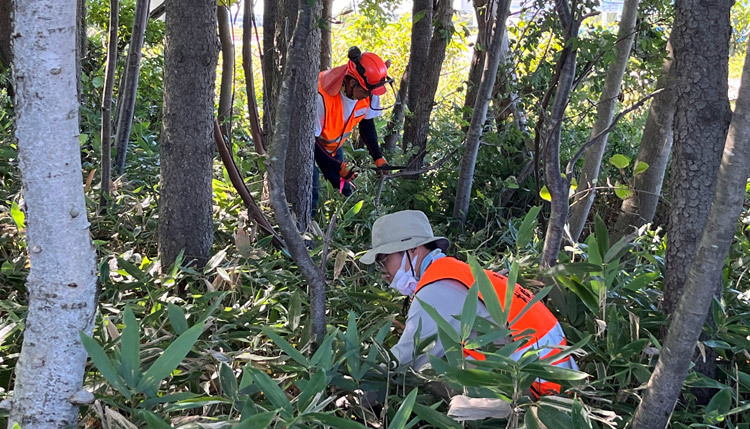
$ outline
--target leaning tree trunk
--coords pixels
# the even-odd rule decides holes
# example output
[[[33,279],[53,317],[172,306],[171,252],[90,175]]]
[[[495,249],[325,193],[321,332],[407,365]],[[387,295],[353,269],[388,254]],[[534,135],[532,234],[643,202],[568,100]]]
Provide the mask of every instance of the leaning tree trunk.
[[[148,18],[148,13],[150,0],[136,0],[133,28],[124,72],[123,86],[118,89],[118,96],[123,98],[118,110],[115,145],[117,149],[115,163],[116,174],[123,174],[125,167],[126,156],[135,107],[142,50]]]
[[[453,10],[452,5],[452,0],[439,0],[436,5],[433,14],[435,22],[429,47],[429,52],[424,76],[422,76],[420,90],[412,93],[410,89],[411,98],[417,98],[413,116],[407,119],[404,130],[404,142],[412,148],[417,148],[417,152],[409,159],[409,165],[414,169],[421,168],[425,154],[430,125],[430,118],[434,103],[434,98],[438,85],[447,46],[453,34],[454,30],[452,23]]]
[[[400,81],[399,88],[394,106],[389,120],[386,126],[386,132],[383,138],[383,147],[386,151],[391,152],[395,151],[397,142],[401,132],[404,119],[404,114],[408,97],[408,90],[409,86],[408,82],[409,70],[408,64]]]
[[[324,24],[320,30],[321,35],[320,44],[320,59],[319,70],[324,71],[330,69],[332,66],[332,33],[331,29],[332,21],[332,6],[333,0],[322,0],[322,21]]]
[[[96,283],[97,279],[95,251],[90,235],[81,175],[75,54],[76,48],[76,0],[40,0],[32,2],[14,2],[14,65],[16,133],[27,223],[26,238],[30,268],[26,283],[29,297],[22,349],[15,369],[15,381],[8,426],[39,429],[55,429],[77,425],[78,407],[69,399],[82,389],[86,353],[80,341],[80,331],[91,334],[96,310]]]
[[[269,155],[266,159],[268,171],[271,203],[280,229],[288,246],[289,251],[303,275],[310,285],[311,319],[311,329],[316,343],[320,343],[326,334],[325,315],[325,291],[326,281],[323,273],[312,260],[305,246],[300,233],[289,209],[284,188],[287,157],[291,133],[288,125],[293,119],[294,106],[298,104],[293,85],[293,78],[306,69],[304,53],[309,48],[309,40],[313,32],[313,12],[320,3],[313,6],[306,0],[299,0],[299,14],[290,49],[293,54],[285,66],[276,111],[277,117],[269,146]],[[312,123],[312,118],[305,118]]]
[[[729,130],[708,218],[693,262],[687,276],[683,292],[679,300],[655,369],[648,383],[634,418],[633,429],[666,428],[690,366],[696,342],[702,329],[715,292],[714,288],[705,285],[721,284],[723,269],[734,234],[744,199],[750,161],[750,49],[748,49],[739,94]]]
[[[634,191],[633,195],[623,200],[618,218],[615,224],[615,233],[618,238],[644,225],[653,221],[661,193],[662,185],[672,145],[673,137],[672,129],[675,107],[676,92],[672,86],[674,79],[673,54],[671,42],[667,42],[667,57],[664,61],[661,74],[656,85],[656,89],[665,89],[661,93],[655,96],[651,104],[634,166],[644,162],[648,167],[644,172],[634,175],[632,185]]]
[[[486,57],[486,51],[490,38],[490,34],[494,26],[494,19],[496,14],[488,10],[488,6],[496,7],[496,2],[489,3],[488,0],[474,0],[472,3],[474,8],[478,27],[477,36],[473,49],[472,58],[467,79],[466,95],[464,101],[464,107],[463,118],[465,122],[470,123],[472,118],[472,112],[468,109],[472,109],[475,105],[484,68],[484,64]]]
[[[119,0],[110,0],[109,30],[108,34],[107,55],[105,69],[104,87],[102,94],[101,127],[100,142],[101,140],[101,172],[101,183],[102,205],[105,201],[105,196],[110,195],[111,171],[112,117],[112,98],[118,51],[117,46],[118,39],[117,34],[119,26]]]
[[[559,58],[561,63],[557,75],[557,86],[549,118],[545,123],[542,135],[544,142],[545,181],[551,197],[551,210],[545,235],[545,239],[540,266],[546,268],[555,265],[562,242],[563,233],[568,213],[568,193],[570,185],[566,178],[562,178],[560,163],[560,148],[562,124],[575,77],[576,60],[577,50],[570,41],[577,36],[580,25],[580,19],[574,16],[575,10],[571,11],[568,0],[556,0],[555,4],[564,32],[564,47]]]
[[[412,30],[410,46],[410,53],[408,66],[409,70],[427,70],[428,55],[432,28],[433,0],[414,0],[412,14]],[[408,79],[408,88],[407,92],[409,95],[406,105],[408,110],[402,144],[402,148],[405,153],[408,151],[413,140],[411,136],[407,142],[406,129],[413,118],[422,89],[424,79]]]
[[[234,45],[231,32],[231,16],[229,8],[220,4],[217,8],[218,22],[218,28],[221,50],[222,67],[220,91],[219,96],[218,119],[222,133],[231,147],[231,124],[233,97],[234,61]],[[249,33],[251,27],[247,27]]]
[[[184,250],[184,263],[194,262],[200,268],[207,262],[213,240],[212,195],[212,174],[214,147],[213,129],[215,78],[219,46],[216,34],[216,0],[193,1],[188,8],[181,0],[166,0],[164,85],[164,115],[161,146],[161,173],[159,209],[159,249],[163,271],[174,263],[179,253]]]
[[[467,136],[463,155],[460,166],[456,198],[452,217],[460,219],[461,225],[465,223],[469,207],[474,171],[484,124],[492,95],[497,73],[502,57],[502,47],[505,34],[506,22],[510,8],[510,0],[500,0],[496,10],[495,25],[490,46],[486,52],[487,58],[484,62],[484,67],[473,111],[469,132]]]
[[[252,47],[252,33],[254,14],[253,5],[252,1],[244,1],[243,28],[248,30],[243,31],[242,54],[243,69],[245,74],[246,91],[248,100],[248,114],[251,126],[251,133],[256,153],[263,155],[266,153],[265,148],[258,110],[258,106],[255,88],[253,68]]]
[[[625,0],[614,50],[615,59],[613,64],[608,65],[603,89],[597,107],[597,117],[591,132],[592,139],[610,126],[614,115],[623,78],[627,65],[635,33],[635,29],[639,0]],[[584,160],[584,164],[578,177],[579,191],[570,209],[569,222],[570,233],[573,239],[577,240],[580,236],[594,200],[600,168],[607,142],[607,133],[597,141],[597,143],[588,148]]]
[[[716,0],[706,1],[691,0],[676,3],[675,18],[672,37],[675,58],[677,99],[674,121],[674,143],[669,188],[670,207],[667,231],[666,272],[664,283],[664,313],[671,314],[675,309],[706,223],[731,114],[728,98],[728,69],[731,0]],[[718,283],[704,285],[718,293]]]

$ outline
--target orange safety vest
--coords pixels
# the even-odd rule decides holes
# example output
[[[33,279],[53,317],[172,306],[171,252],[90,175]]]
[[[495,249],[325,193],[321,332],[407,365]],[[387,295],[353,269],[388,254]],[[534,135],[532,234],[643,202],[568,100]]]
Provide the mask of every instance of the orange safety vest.
[[[525,343],[511,355],[511,359],[518,360],[531,348],[542,349],[539,355],[541,359],[553,356],[561,351],[557,346],[566,346],[566,340],[560,324],[555,317],[542,302],[536,302],[524,315],[509,326],[514,336],[526,330],[531,330],[530,334],[524,336]],[[415,295],[424,287],[438,281],[447,279],[457,281],[468,289],[475,285],[474,277],[468,264],[451,257],[443,257],[432,262],[421,277],[416,288]],[[516,283],[513,297],[511,301],[508,322],[513,321],[533,297],[531,293]],[[505,299],[507,284],[507,277],[485,269],[485,271],[494,288],[502,308],[505,308]],[[531,385],[532,393],[536,396],[560,392],[561,385],[538,379]],[[571,356],[552,363],[553,365],[574,369],[577,369]],[[464,356],[470,356],[477,360],[486,360],[485,356],[481,353],[474,350],[464,349]],[[481,291],[478,298],[484,302]]]
[[[364,117],[370,105],[370,97],[358,101],[348,118],[344,120],[342,101],[340,93],[336,93],[336,95],[329,95],[323,88],[320,77],[326,72],[319,73],[318,91],[323,99],[325,110],[325,118],[320,135],[317,139],[321,144],[325,150],[332,154],[339,148],[350,134],[354,126],[358,124]]]

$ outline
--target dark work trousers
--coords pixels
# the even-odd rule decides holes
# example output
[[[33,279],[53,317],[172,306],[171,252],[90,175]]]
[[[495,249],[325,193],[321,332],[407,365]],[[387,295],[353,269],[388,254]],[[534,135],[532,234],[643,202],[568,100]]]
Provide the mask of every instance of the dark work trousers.
[[[322,171],[324,178],[329,181],[336,191],[338,192],[340,188],[340,184],[341,176],[339,175],[339,171],[332,168],[327,169],[321,167],[320,170],[317,161],[314,166],[313,173],[312,200],[312,215],[315,216],[318,204],[319,196],[319,171]],[[340,148],[333,153],[332,157],[341,162],[343,162],[343,148]],[[349,182],[346,182],[343,188],[342,194],[345,196],[349,196],[352,192],[352,188]]]

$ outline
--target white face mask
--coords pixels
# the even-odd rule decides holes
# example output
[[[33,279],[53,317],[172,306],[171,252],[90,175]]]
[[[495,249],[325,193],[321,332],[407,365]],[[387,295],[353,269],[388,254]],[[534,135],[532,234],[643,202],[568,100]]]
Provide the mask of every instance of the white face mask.
[[[399,270],[395,274],[390,286],[398,291],[402,294],[408,296],[412,295],[416,290],[418,282],[414,275],[412,268],[407,266],[407,252],[404,252]]]

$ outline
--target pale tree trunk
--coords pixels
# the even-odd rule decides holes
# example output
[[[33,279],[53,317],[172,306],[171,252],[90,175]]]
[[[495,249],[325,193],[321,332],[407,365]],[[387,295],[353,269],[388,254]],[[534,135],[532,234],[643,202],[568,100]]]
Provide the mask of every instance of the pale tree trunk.
[[[184,264],[194,260],[197,267],[201,267],[207,262],[213,241],[212,194],[212,174],[214,147],[213,124],[216,67],[218,59],[219,44],[216,35],[216,0],[191,1],[189,7],[181,0],[166,0],[164,67],[164,115],[161,146],[161,173],[159,211],[159,251],[163,270],[167,269],[175,260],[180,251],[184,249]]]
[[[690,365],[697,341],[712,301],[716,289],[705,286],[721,283],[723,269],[734,234],[744,199],[750,161],[750,55],[746,56],[741,85],[725,146],[709,214],[694,261],[686,278],[686,282],[655,369],[644,391],[641,403],[635,414],[633,429],[662,428],[666,426],[679,395]]]
[[[480,145],[480,141],[499,66],[501,61],[503,40],[505,35],[506,23],[510,7],[510,0],[501,0],[496,9],[495,26],[490,46],[486,52],[487,57],[484,62],[484,67],[473,111],[469,132],[466,139],[463,156],[461,160],[456,198],[452,217],[460,219],[461,225],[465,223],[469,207],[475,165]]]
[[[644,162],[649,166],[644,172],[633,177],[632,187],[634,191],[633,195],[623,200],[618,218],[615,224],[615,233],[618,238],[644,225],[653,221],[660,196],[673,139],[672,125],[674,117],[676,93],[673,87],[674,79],[673,55],[671,42],[667,42],[667,57],[664,61],[661,74],[656,85],[656,89],[665,89],[662,93],[655,96],[651,104],[634,166]]]
[[[409,66],[408,64],[401,78],[396,100],[388,123],[386,127],[386,133],[383,139],[383,147],[386,151],[391,152],[395,151],[397,142],[401,132],[404,119],[404,114],[408,97],[408,90],[409,86],[408,82],[409,70]]]
[[[597,107],[597,116],[591,132],[592,139],[610,126],[614,115],[623,78],[627,65],[635,33],[635,29],[639,0],[625,0],[614,50],[614,63],[608,65],[603,89]],[[581,234],[594,199],[602,160],[607,142],[607,133],[598,142],[590,147],[585,154],[583,166],[578,177],[578,192],[570,209],[569,222],[570,233],[573,239],[577,240]]]
[[[126,156],[135,107],[142,50],[148,18],[150,0],[136,0],[133,27],[124,72],[123,85],[118,88],[118,97],[122,100],[117,113],[116,137],[115,142],[117,150],[116,152],[115,167],[117,174],[123,174],[125,168]]]
[[[92,333],[96,307],[96,284],[97,278],[95,252],[90,236],[81,173],[76,75],[76,0],[39,0],[32,2],[14,2],[15,25],[14,62],[16,133],[27,223],[26,236],[30,268],[26,283],[29,299],[22,349],[15,369],[15,381],[8,427],[17,424],[24,428],[55,429],[77,425],[78,408],[68,398],[82,389],[86,353],[80,341],[79,332]]]
[[[433,8],[433,0],[414,0],[412,12],[412,32],[411,36],[409,61],[408,66],[409,70],[427,70],[427,66],[431,34],[432,30]],[[402,148],[404,152],[410,149],[412,140],[407,140],[406,130],[413,118],[422,89],[424,79],[408,79],[408,91],[409,96],[406,104],[407,108],[404,135],[402,141]]]
[[[672,40],[674,51],[674,66],[676,70],[676,110],[674,120],[674,142],[668,195],[670,200],[669,221],[667,228],[666,273],[664,283],[664,294],[663,311],[669,316],[675,309],[706,223],[731,114],[728,98],[728,68],[731,0],[716,0],[706,1],[690,0],[676,3]],[[703,285],[718,293],[718,283]]]
[[[332,66],[332,34],[331,30],[332,20],[332,6],[333,0],[322,0],[322,19],[325,24],[323,28],[320,30],[321,34],[320,47],[320,58],[319,71],[329,70]]]
[[[101,132],[100,136],[101,144],[101,183],[102,205],[105,203],[105,196],[110,195],[111,173],[112,119],[112,98],[118,51],[117,46],[118,39],[117,34],[119,23],[119,0],[110,0],[110,8],[107,51],[105,70],[104,86],[102,94],[101,125]]]
[[[292,113],[297,102],[293,84],[293,77],[307,68],[303,52],[309,45],[309,40],[313,32],[314,12],[320,3],[313,6],[306,0],[299,0],[299,15],[290,50],[295,54],[290,56],[285,67],[276,110],[277,118],[273,123],[274,129],[268,149],[270,154],[266,159],[268,171],[271,202],[278,223],[290,253],[310,286],[311,318],[311,330],[317,344],[322,340],[326,334],[325,317],[325,290],[326,282],[324,274],[312,260],[305,246],[288,205],[284,188],[287,157],[291,133],[288,125],[292,119]]]
[[[218,28],[221,50],[222,65],[220,90],[219,97],[218,118],[222,132],[231,148],[231,126],[233,91],[234,67],[234,45],[231,32],[231,16],[229,8],[220,4],[217,8],[218,22]]]
[[[416,99],[412,117],[407,118],[404,130],[404,143],[413,148],[417,148],[417,152],[409,159],[409,165],[414,169],[421,168],[425,154],[430,125],[430,118],[434,103],[434,98],[438,85],[447,46],[454,32],[452,21],[453,12],[452,5],[452,0],[438,0],[433,12],[434,24],[430,41],[425,74],[421,80],[420,91],[410,92],[410,100]]]
[[[573,83],[575,76],[577,50],[569,43],[571,39],[577,36],[580,25],[580,19],[573,15],[575,10],[571,12],[568,0],[555,0],[555,7],[561,21],[562,27],[565,31],[564,38],[565,46],[561,52],[559,69],[554,100],[549,117],[545,123],[542,132],[542,138],[544,142],[544,167],[546,184],[551,196],[551,210],[546,231],[540,266],[546,268],[555,265],[562,242],[564,229],[568,213],[568,194],[570,183],[561,175],[560,156],[561,128]]]
[[[256,152],[260,155],[265,155],[265,148],[258,110],[257,96],[255,90],[252,53],[252,33],[254,12],[252,1],[244,1],[243,28],[243,44],[242,58],[245,77],[246,91],[248,99],[248,114],[251,126],[251,133]]]

